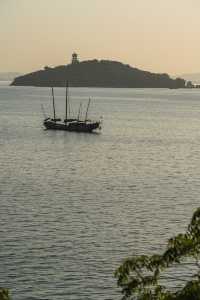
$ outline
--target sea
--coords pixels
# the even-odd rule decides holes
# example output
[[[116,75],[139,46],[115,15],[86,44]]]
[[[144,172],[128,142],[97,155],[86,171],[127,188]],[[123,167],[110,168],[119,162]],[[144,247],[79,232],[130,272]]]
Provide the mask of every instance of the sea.
[[[135,89],[91,88],[69,88],[70,114],[77,116],[80,103],[82,103],[81,117],[84,118],[89,96],[92,102],[89,109],[89,118],[96,119],[103,117],[102,131],[91,134],[45,130],[42,123],[45,116],[52,115],[52,100],[50,88],[33,87],[13,87],[7,82],[0,82],[0,285],[9,289],[13,300],[119,300],[122,296],[113,273],[126,258],[135,255],[161,253],[165,250],[169,238],[185,231],[193,213],[200,203],[200,89]],[[65,117],[65,88],[55,88],[56,116]],[[177,285],[180,274],[182,279],[192,274],[193,266],[188,262],[181,271],[176,268],[171,279],[171,286]]]

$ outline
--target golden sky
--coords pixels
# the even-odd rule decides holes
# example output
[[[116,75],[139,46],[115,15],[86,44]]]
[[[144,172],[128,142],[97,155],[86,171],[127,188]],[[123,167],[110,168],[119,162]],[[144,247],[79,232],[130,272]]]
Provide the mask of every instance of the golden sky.
[[[156,72],[166,72],[172,75],[176,74],[200,72],[200,0],[0,0],[0,72],[6,71],[29,72],[40,69],[46,65],[51,66],[63,65],[70,62],[72,52],[78,52],[80,60],[95,59],[108,59],[120,61],[141,69]]]

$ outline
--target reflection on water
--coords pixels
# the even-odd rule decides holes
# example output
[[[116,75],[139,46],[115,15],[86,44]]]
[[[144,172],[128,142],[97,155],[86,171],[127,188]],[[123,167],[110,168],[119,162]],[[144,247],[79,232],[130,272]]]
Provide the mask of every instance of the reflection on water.
[[[0,235],[1,239],[0,256],[0,285],[11,288],[14,300],[37,299],[75,299],[120,299],[113,273],[124,257],[131,254],[151,253],[161,251],[169,237],[184,230],[194,209],[199,205],[200,178],[200,112],[199,91],[175,90],[109,89],[86,89],[76,88],[70,90],[71,107],[76,115],[80,101],[86,105],[89,95],[93,98],[90,115],[95,117],[104,116],[103,134],[87,134],[63,132],[45,131],[42,127],[43,116],[40,110],[41,104],[45,105],[46,113],[51,113],[50,90],[46,88],[14,87],[0,86],[0,163],[1,167],[0,182],[1,207],[0,212]],[[64,104],[64,89],[55,89],[57,114],[62,116]]]

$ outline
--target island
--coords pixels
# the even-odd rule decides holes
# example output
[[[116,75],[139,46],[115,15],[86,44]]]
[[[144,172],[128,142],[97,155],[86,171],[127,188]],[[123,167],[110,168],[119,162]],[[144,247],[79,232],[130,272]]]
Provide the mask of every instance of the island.
[[[29,86],[52,87],[65,87],[67,80],[71,87],[87,87],[132,88],[168,88],[172,89],[179,88],[186,88],[186,81],[181,78],[172,79],[169,75],[165,73],[161,74],[157,73],[153,73],[135,68],[117,61],[105,60],[98,60],[96,59],[84,61],[79,61],[76,53],[72,53],[72,61],[68,64],[54,67],[45,66],[43,70],[36,71],[25,75],[16,77],[11,84],[15,86]]]

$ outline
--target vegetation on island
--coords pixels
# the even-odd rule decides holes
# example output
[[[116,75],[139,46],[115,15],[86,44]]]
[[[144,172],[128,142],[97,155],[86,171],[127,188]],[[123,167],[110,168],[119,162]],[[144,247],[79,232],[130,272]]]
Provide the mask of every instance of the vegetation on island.
[[[177,235],[169,240],[166,251],[162,254],[157,254],[150,256],[145,255],[137,256],[133,256],[125,260],[120,267],[116,270],[115,275],[118,280],[118,285],[121,289],[123,296],[123,300],[133,299],[142,300],[200,300],[200,265],[199,261],[200,257],[200,207],[195,212],[187,229],[186,233]],[[161,283],[161,278],[163,274],[169,267],[174,266],[177,270],[187,257],[193,261],[194,273],[181,289],[175,291],[169,290],[166,286]],[[180,277],[181,273],[179,273]],[[196,273],[195,271],[196,266]]]
[[[116,61],[104,60],[98,60],[97,59],[80,62],[77,60],[67,65],[59,66],[53,68],[47,67],[41,70],[21,76],[15,78],[11,85],[36,86],[54,86],[61,87],[66,85],[66,81],[69,81],[70,86],[79,87],[104,87],[127,88],[184,88],[186,84],[185,80],[180,78],[172,79],[169,75],[164,73],[162,74],[147,72]]]

